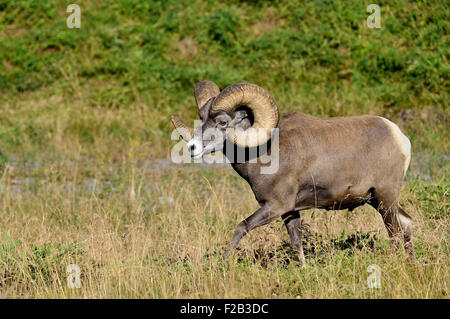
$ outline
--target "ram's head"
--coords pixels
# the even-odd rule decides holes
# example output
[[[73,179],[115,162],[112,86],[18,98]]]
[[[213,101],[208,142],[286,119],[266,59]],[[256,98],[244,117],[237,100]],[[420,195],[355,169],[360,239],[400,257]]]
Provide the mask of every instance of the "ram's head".
[[[187,143],[188,150],[194,159],[200,158],[204,155],[217,151],[222,151],[226,138],[238,145],[242,147],[256,147],[267,142],[271,136],[271,130],[277,126],[279,118],[278,109],[272,97],[263,89],[257,85],[246,83],[234,84],[221,91],[214,82],[205,81],[195,84],[194,94],[199,111],[200,124],[195,129],[187,126],[178,116],[172,114],[172,122],[179,133]]]

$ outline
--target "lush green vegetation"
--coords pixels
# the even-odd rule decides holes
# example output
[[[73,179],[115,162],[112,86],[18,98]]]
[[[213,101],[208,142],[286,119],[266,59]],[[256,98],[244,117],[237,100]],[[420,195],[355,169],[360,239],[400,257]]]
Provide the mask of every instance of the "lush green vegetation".
[[[81,7],[81,29],[69,29],[66,24],[68,2],[53,0],[0,1],[0,297],[317,297],[389,297],[448,298],[449,266],[449,151],[449,7],[447,1],[377,1],[381,8],[381,29],[369,29],[366,25],[368,3],[360,1],[151,1],[132,0],[76,1]],[[282,114],[302,112],[322,117],[363,114],[382,115],[396,122],[412,141],[413,158],[400,202],[415,220],[418,264],[406,265],[401,255],[390,250],[380,216],[367,206],[352,212],[307,211],[303,218],[308,235],[307,265],[300,270],[289,254],[287,235],[280,221],[251,233],[242,241],[241,249],[229,264],[219,258],[237,223],[258,207],[246,183],[230,170],[169,164],[172,127],[169,118],[173,112],[192,122],[198,116],[192,92],[195,81],[213,80],[222,88],[237,82],[254,82],[266,88],[275,98]],[[82,289],[68,289],[66,285],[66,265],[76,262],[82,270]],[[382,289],[367,289],[366,281],[369,264],[381,265]]]
[[[312,2],[282,1],[270,4],[264,1],[100,1],[78,1],[81,8],[81,29],[69,29],[66,25],[67,15],[65,1],[30,1],[0,1],[0,83],[2,106],[0,142],[3,156],[20,152],[63,151],[56,139],[81,142],[81,148],[94,152],[99,148],[89,146],[108,143],[108,151],[121,152],[129,141],[162,143],[155,151],[161,156],[170,145],[169,134],[172,130],[167,117],[176,111],[192,121],[196,116],[192,90],[194,82],[206,79],[215,81],[221,87],[242,81],[258,83],[274,94],[283,114],[295,111],[327,116],[369,113],[384,115],[400,122],[412,139],[414,151],[448,153],[449,48],[448,29],[449,11],[446,1],[412,2],[408,1],[380,2],[382,29],[369,29],[366,25],[366,3],[359,1],[318,1]],[[61,112],[70,114],[64,120]]]

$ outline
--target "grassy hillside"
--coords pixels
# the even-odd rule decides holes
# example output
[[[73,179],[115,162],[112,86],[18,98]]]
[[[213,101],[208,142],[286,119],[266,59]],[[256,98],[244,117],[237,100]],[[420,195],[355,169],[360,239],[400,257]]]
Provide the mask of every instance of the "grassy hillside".
[[[33,1],[0,1],[0,52],[1,126],[0,143],[3,156],[19,153],[32,154],[43,151],[60,153],[67,144],[76,143],[77,148],[88,153],[122,153],[130,142],[152,142],[154,155],[163,156],[171,143],[168,136],[172,129],[168,120],[170,113],[177,112],[192,121],[197,115],[192,94],[194,82],[206,79],[213,80],[222,88],[236,82],[246,81],[260,84],[273,94],[283,114],[296,111],[321,116],[331,116],[369,113],[387,116],[400,124],[412,139],[414,152],[449,153],[448,125],[449,71],[448,7],[446,1],[415,2],[401,1],[391,3],[380,1],[382,29],[369,29],[366,25],[366,3],[359,1],[325,1],[309,2],[282,1],[270,4],[264,1],[100,1],[79,1],[82,16],[81,29],[69,29],[66,25],[66,1]]]
[[[450,257],[449,172],[450,165],[449,54],[449,31],[450,9],[447,1],[376,1],[381,7],[381,29],[368,29],[366,6],[374,1],[180,1],[105,0],[101,1],[0,1],[0,297],[157,297],[368,298],[448,298]],[[382,115],[397,123],[411,140],[413,156],[400,202],[415,220],[418,264],[405,265],[402,254],[390,250],[380,215],[368,206],[350,212],[309,210],[302,215],[307,235],[307,265],[300,270],[290,256],[287,236],[280,220],[253,232],[243,239],[238,254],[227,264],[219,257],[238,223],[258,207],[247,184],[231,170],[170,163],[169,157],[172,144],[170,114],[177,113],[190,123],[197,117],[192,85],[204,79],[215,81],[222,88],[237,82],[252,82],[267,88],[279,105],[281,114],[302,112],[322,117],[364,114]],[[82,270],[82,289],[66,288],[66,265],[76,263]],[[66,5],[75,2],[81,6],[81,29],[68,29]],[[382,289],[368,289],[366,283],[368,265],[378,264],[382,271]]]

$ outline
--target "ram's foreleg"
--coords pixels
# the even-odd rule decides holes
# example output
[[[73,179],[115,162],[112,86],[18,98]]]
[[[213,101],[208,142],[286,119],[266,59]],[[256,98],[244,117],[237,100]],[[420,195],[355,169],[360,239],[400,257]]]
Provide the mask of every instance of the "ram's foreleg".
[[[285,206],[277,202],[266,202],[261,208],[256,211],[250,216],[241,222],[237,227],[231,242],[227,250],[224,252],[223,257],[226,258],[232,253],[239,243],[242,238],[249,232],[255,228],[265,225],[269,223],[275,219],[281,216],[285,213],[291,210],[293,208],[286,209]]]

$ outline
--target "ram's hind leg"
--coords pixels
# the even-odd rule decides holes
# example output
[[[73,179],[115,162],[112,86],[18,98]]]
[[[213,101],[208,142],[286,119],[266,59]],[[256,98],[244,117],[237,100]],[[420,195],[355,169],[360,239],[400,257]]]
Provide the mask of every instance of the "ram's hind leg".
[[[415,254],[413,242],[412,243],[413,227],[412,219],[399,205],[398,207],[398,211],[399,215],[398,216],[401,229],[403,233],[404,243],[404,248],[408,256],[411,260],[415,260]]]
[[[290,238],[291,246],[299,261],[300,265],[305,265],[305,259],[303,249],[302,241],[301,222],[299,211],[292,211],[282,215],[283,220]]]
[[[394,247],[397,248],[402,240],[404,241],[404,247],[409,259],[415,260],[415,255],[412,240],[412,229],[413,229],[411,217],[399,206],[397,196],[392,196],[388,194],[384,194],[377,191],[375,197],[370,204],[379,211],[382,217],[389,236]]]

